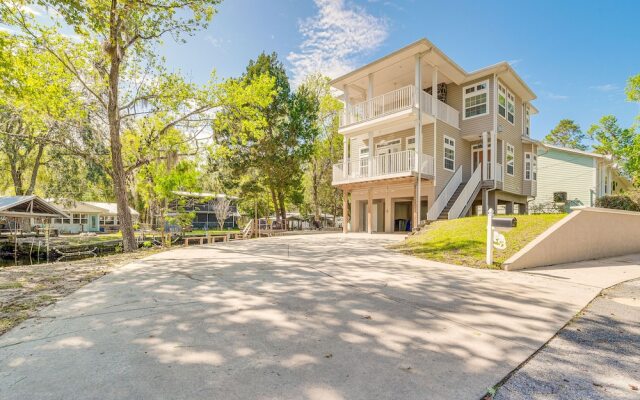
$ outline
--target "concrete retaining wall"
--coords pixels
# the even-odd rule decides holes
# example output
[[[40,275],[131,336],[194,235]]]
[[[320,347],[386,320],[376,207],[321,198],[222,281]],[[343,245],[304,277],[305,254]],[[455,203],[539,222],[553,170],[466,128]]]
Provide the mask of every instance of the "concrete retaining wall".
[[[504,270],[514,270],[602,258],[635,253],[640,253],[640,213],[590,207],[578,209],[552,226],[547,230],[506,261],[503,265]]]

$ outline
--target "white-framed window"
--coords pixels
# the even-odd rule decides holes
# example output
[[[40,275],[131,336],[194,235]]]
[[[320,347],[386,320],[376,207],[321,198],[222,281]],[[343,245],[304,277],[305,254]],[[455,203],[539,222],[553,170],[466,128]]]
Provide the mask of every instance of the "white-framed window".
[[[503,85],[499,83],[498,86],[498,114],[504,118],[506,119],[507,99],[507,93],[506,89]]]
[[[529,137],[530,135],[530,106],[528,103],[523,105],[524,122],[523,126],[524,124],[523,130],[524,136]]]
[[[405,149],[408,151],[414,151],[416,147],[415,140],[416,140],[415,136],[411,137],[407,137],[406,140]]]
[[[525,152],[524,175],[524,180],[530,180],[537,181],[537,156],[529,152]]]
[[[507,119],[511,124],[515,125],[515,96],[509,91],[507,91]]]
[[[527,180],[531,180],[532,160],[531,161],[532,155],[532,154],[527,152],[526,154],[525,152],[524,174],[524,179]]]
[[[489,82],[490,81],[487,80],[467,86],[463,87],[463,119],[467,119],[488,114]]]
[[[515,151],[514,146],[508,143],[506,143],[506,172],[507,174],[512,176],[514,175],[515,159]]]
[[[369,156],[369,148],[365,146],[366,147],[361,147],[359,150],[359,157],[360,159],[365,158]]]
[[[447,136],[444,136],[444,162],[443,167],[447,170],[453,171],[455,166],[455,140]]]
[[[498,114],[508,120],[513,126],[515,123],[515,96],[504,86],[500,83],[498,83]]]

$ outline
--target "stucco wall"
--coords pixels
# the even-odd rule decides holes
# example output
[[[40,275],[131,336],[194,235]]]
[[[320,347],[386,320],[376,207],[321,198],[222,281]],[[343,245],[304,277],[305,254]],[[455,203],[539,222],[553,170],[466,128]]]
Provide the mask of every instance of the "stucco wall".
[[[503,268],[507,270],[513,270],[603,258],[636,253],[640,253],[640,213],[598,208],[582,208],[576,210],[544,232],[503,264]]]

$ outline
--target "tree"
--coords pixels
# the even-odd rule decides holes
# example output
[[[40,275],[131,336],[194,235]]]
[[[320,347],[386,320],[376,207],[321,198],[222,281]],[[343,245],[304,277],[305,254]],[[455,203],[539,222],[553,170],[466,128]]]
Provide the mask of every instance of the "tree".
[[[61,141],[66,137],[71,123],[83,114],[81,103],[78,99],[78,93],[72,89],[72,77],[51,55],[33,46],[29,41],[0,31],[0,59],[5,60],[0,65],[0,165],[10,172],[11,180],[16,195],[29,195],[35,192],[38,177],[43,165],[55,158],[48,157],[48,146],[51,140]]]
[[[213,147],[211,161],[219,167],[227,169],[233,175],[240,177],[251,170],[260,176],[252,180],[257,184],[246,186],[254,189],[259,186],[268,192],[275,210],[277,221],[286,225],[286,202],[301,203],[301,189],[302,165],[312,149],[311,140],[317,134],[316,117],[318,105],[314,96],[304,85],[292,93],[285,69],[275,53],[269,55],[262,52],[256,60],[250,61],[245,73],[238,81],[251,84],[257,79],[264,76],[271,77],[274,83],[273,92],[269,102],[257,108],[255,114],[248,115],[217,112],[214,130],[215,143]],[[240,118],[249,117],[248,121]]]
[[[633,102],[640,102],[640,74],[635,75],[629,78],[625,90],[627,96],[627,100]]]
[[[589,137],[597,143],[593,145],[594,152],[599,154],[608,155],[618,160],[625,160],[628,156],[634,141],[635,132],[631,129],[623,129],[618,124],[617,118],[612,115],[606,115],[601,118],[598,124],[593,124],[588,131]]]
[[[587,146],[583,142],[585,136],[582,132],[578,124],[576,124],[573,120],[567,119],[562,119],[550,133],[546,135],[543,141],[550,144],[580,150],[586,150]]]
[[[107,168],[113,183],[123,239],[123,251],[131,251],[137,248],[128,205],[128,179],[135,170],[143,165],[153,162],[153,158],[145,157],[128,166],[124,163],[121,137],[128,124],[141,117],[160,116],[153,128],[154,136],[161,137],[171,129],[180,126],[197,133],[201,129],[193,125],[207,126],[210,118],[199,117],[220,105],[229,97],[224,89],[234,85],[219,85],[212,81],[202,89],[186,82],[178,75],[169,73],[162,67],[162,60],[155,55],[155,48],[164,36],[170,35],[177,40],[207,27],[220,0],[196,0],[186,1],[166,0],[146,1],[98,0],[85,2],[58,0],[38,0],[37,4],[47,7],[62,18],[65,24],[73,29],[78,38],[72,41],[59,33],[63,22],[57,21],[52,25],[38,24],[23,6],[32,2],[21,0],[14,0],[0,4],[0,17],[5,23],[15,26],[42,48],[52,54],[59,63],[72,74],[83,91],[99,120],[94,127],[95,136],[100,137],[103,131],[109,132],[105,137],[109,151],[109,164]],[[82,152],[83,156],[92,157],[91,152]]]
[[[220,226],[220,230],[224,230],[224,224],[229,215],[231,211],[231,200],[227,197],[219,197],[210,202],[211,205],[216,216],[217,221],[219,226]]]
[[[308,160],[304,166],[305,174],[304,183],[306,198],[306,205],[313,215],[315,221],[320,222],[322,208],[331,208],[335,217],[338,206],[340,191],[332,186],[332,169],[333,163],[338,161],[342,156],[342,138],[338,133],[338,111],[342,108],[342,104],[332,95],[328,78],[319,74],[314,74],[306,78],[303,85],[309,89],[319,104],[316,124],[319,128],[318,135],[311,138],[312,149]]]

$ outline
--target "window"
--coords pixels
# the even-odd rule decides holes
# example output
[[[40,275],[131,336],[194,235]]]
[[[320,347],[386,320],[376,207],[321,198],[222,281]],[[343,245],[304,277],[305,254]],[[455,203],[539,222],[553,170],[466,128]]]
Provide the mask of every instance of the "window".
[[[527,180],[531,180],[531,174],[532,162],[531,158],[532,154],[530,153],[525,153],[525,162],[524,167],[525,165],[524,172],[524,179]]]
[[[455,140],[447,136],[444,136],[444,169],[452,171],[454,170],[455,162]]]
[[[367,147],[361,147],[359,150],[359,158],[365,158],[369,156],[369,148]]]
[[[498,114],[509,121],[511,124],[515,124],[515,96],[501,84],[499,82],[498,87]]]
[[[405,145],[406,150],[410,151],[414,151],[415,149],[415,136],[413,137],[407,137],[406,140],[406,147]]]
[[[524,135],[528,137],[530,136],[530,108],[529,104],[524,104],[523,109],[524,107]]]
[[[515,97],[511,92],[507,92],[507,119],[511,124],[515,124]]]
[[[506,118],[506,111],[507,103],[506,96],[506,91],[505,87],[500,84],[498,86],[498,112],[502,117]]]
[[[513,176],[514,174],[514,165],[515,155],[514,146],[507,143],[506,146],[506,173],[509,175]]]
[[[488,88],[489,86],[488,81],[484,81],[463,88],[463,97],[464,119],[466,119],[488,114]]]
[[[537,181],[537,155],[533,154],[532,156],[533,162],[532,173],[533,171],[533,180],[536,181]]]

